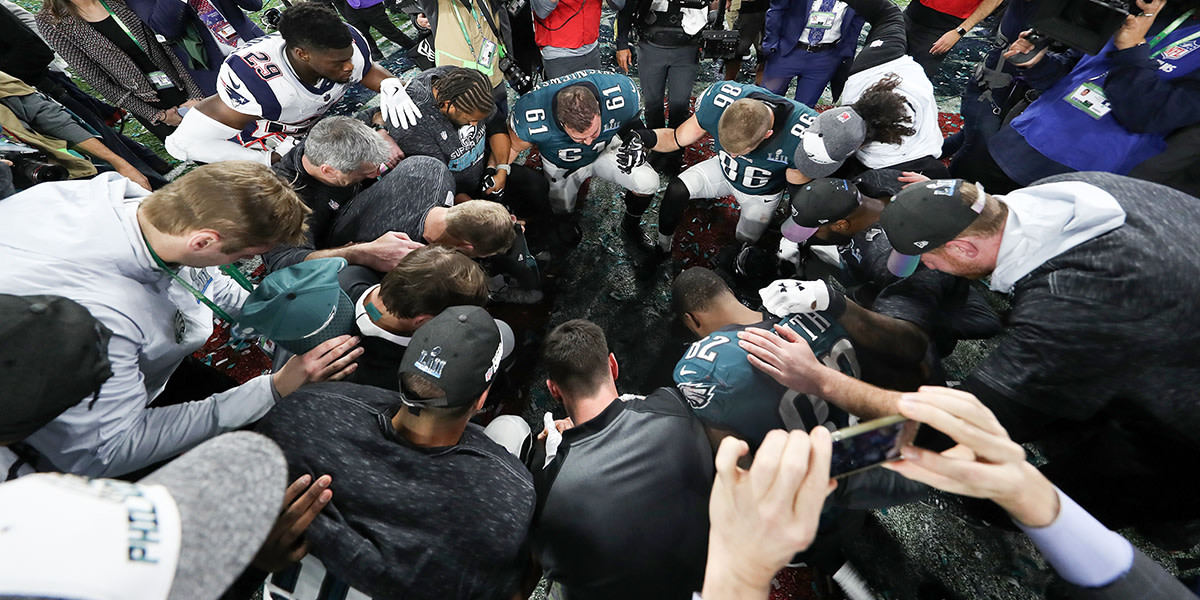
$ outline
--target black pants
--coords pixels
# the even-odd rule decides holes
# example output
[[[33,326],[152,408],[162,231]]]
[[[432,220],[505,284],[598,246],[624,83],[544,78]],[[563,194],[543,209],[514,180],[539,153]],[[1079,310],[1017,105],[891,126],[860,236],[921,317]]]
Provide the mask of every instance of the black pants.
[[[377,59],[383,56],[369,29],[373,28],[390,40],[407,49],[412,48],[416,42],[401,31],[397,26],[392,23],[382,2],[365,8],[357,9],[352,7],[344,0],[334,0],[334,4],[345,20],[362,33],[369,46],[373,58]]]

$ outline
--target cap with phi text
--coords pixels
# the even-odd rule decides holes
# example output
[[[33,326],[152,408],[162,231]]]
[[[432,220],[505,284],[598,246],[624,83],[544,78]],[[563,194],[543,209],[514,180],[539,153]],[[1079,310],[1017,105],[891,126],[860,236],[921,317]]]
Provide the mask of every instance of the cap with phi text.
[[[781,228],[782,235],[790,241],[798,243],[805,241],[815,233],[819,227],[841,220],[853,213],[860,205],[861,197],[856,187],[844,179],[826,179],[815,180],[800,186],[791,199],[791,217],[784,222]]]
[[[801,134],[801,141],[794,154],[794,160],[797,170],[811,178],[819,178],[828,177],[862,146],[866,136],[866,123],[852,107],[844,106],[827,110],[816,117],[813,124]]]
[[[401,393],[404,404],[413,408],[428,407],[457,407],[476,402],[491,383],[498,370],[506,346],[498,323],[482,308],[474,306],[456,306],[447,309],[418,328],[405,351],[399,371],[399,375],[418,374],[442,390],[443,395],[435,398],[419,398],[400,384]]]
[[[889,269],[901,276],[907,276],[915,269],[918,256],[942,246],[952,240],[974,222],[985,206],[986,195],[982,186],[976,184],[978,195],[976,201],[965,205],[962,195],[964,180],[945,179],[913,184],[897,193],[881,215],[880,223],[895,251],[889,261]]]
[[[136,483],[59,474],[34,474],[0,485],[0,598],[68,598],[76,600],[216,600],[248,566],[277,519],[286,485],[287,466],[281,451],[269,439],[251,432],[234,432],[217,437],[197,447]]]
[[[272,340],[285,349],[296,354],[303,354],[325,341],[350,332],[355,316],[354,305],[339,285],[338,272],[348,264],[343,258],[325,258],[302,262],[274,272],[267,276],[244,303],[241,315],[238,320],[242,333],[260,335]]]

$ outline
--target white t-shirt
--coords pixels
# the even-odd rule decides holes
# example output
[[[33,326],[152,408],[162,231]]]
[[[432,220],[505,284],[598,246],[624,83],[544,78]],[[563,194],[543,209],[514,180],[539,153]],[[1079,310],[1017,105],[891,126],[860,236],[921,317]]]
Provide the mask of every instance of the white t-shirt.
[[[289,134],[303,133],[333,105],[338,102],[349,88],[363,79],[372,66],[369,50],[364,39],[354,28],[347,25],[353,37],[354,54],[353,58],[354,70],[348,83],[338,83],[323,78],[314,88],[299,79],[289,62],[283,38],[278,34],[262,37],[232,53],[221,66],[218,77],[217,94],[226,105],[238,112],[259,117],[254,130],[241,132],[242,141],[246,142],[276,133]]]
[[[940,156],[943,138],[938,122],[938,110],[931,83],[920,66],[908,54],[880,65],[851,75],[846,82],[840,105],[848,105],[856,102],[870,86],[894,73],[902,79],[895,91],[906,98],[909,111],[913,118],[914,135],[904,138],[899,145],[876,143],[867,144],[858,150],[856,156],[867,167],[873,169],[887,167],[928,156]]]

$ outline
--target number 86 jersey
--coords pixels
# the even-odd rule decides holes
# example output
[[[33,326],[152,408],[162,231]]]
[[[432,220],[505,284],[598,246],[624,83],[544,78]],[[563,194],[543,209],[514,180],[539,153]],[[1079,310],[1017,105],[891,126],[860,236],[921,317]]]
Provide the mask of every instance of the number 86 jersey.
[[[699,126],[713,136],[723,173],[732,186],[739,191],[753,195],[768,195],[782,191],[786,185],[786,169],[795,167],[793,155],[800,142],[800,134],[811,125],[818,113],[804,104],[772,94],[764,88],[730,81],[713,83],[696,101],[694,113]],[[772,109],[775,117],[772,134],[751,152],[734,157],[723,149],[718,133],[720,119],[726,107],[736,101],[745,98],[762,101]]]
[[[588,165],[595,161],[623,125],[639,117],[641,110],[640,92],[628,76],[593,70],[583,70],[545,82],[518,99],[511,112],[509,124],[515,134],[522,140],[536,145],[543,159],[563,169],[574,170]],[[582,84],[594,93],[599,101],[601,132],[590,146],[575,142],[564,130],[555,112],[556,96],[561,90]]]
[[[853,377],[860,377],[860,369],[854,349],[845,330],[822,313],[794,314],[780,320],[770,316],[758,324],[727,326],[694,343],[675,367],[673,377],[678,388],[700,420],[712,427],[732,432],[748,442],[755,450],[771,429],[801,429],[807,431],[818,425],[824,425],[832,431],[850,425],[851,416],[818,396],[802,394],[790,390],[749,363],[747,352],[738,345],[737,332],[751,328],[770,329],[777,323],[789,328],[809,344],[818,360]]]

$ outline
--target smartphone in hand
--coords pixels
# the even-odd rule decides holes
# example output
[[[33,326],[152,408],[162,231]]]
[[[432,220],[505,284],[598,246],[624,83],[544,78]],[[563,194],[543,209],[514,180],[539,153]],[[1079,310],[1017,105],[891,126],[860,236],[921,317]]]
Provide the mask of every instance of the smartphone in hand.
[[[916,435],[919,424],[900,415],[894,415],[873,420],[832,432],[833,447],[830,476],[837,479],[872,468],[901,458],[901,448],[911,444]]]

